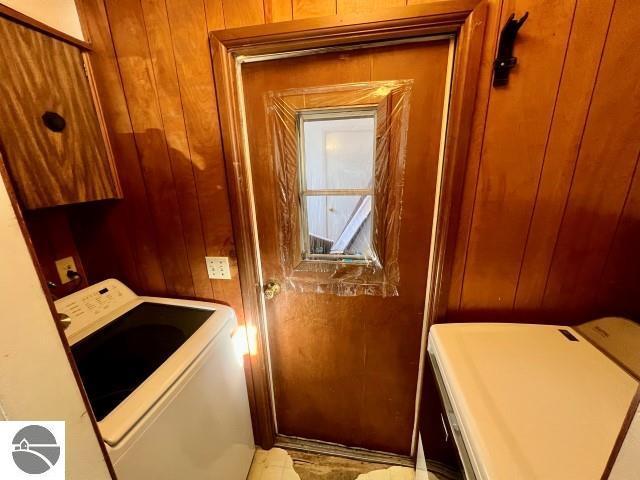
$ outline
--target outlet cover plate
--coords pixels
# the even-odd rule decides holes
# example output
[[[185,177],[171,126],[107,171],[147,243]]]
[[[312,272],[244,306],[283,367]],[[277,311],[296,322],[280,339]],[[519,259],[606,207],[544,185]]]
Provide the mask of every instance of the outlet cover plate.
[[[212,279],[231,279],[228,257],[205,257],[206,264],[209,278]]]
[[[77,270],[74,258],[70,256],[55,261],[56,269],[60,279],[61,284],[65,284],[73,280],[67,276],[67,272],[70,270],[77,272]]]

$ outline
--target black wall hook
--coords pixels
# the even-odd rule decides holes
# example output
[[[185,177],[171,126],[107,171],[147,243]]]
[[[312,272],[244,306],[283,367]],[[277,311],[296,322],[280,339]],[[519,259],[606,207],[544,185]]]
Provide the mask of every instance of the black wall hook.
[[[517,64],[517,58],[513,56],[514,43],[519,30],[528,18],[528,11],[518,20],[514,19],[515,15],[511,14],[501,32],[499,42],[497,57],[494,62],[494,70],[493,85],[494,87],[507,85],[510,70]]]

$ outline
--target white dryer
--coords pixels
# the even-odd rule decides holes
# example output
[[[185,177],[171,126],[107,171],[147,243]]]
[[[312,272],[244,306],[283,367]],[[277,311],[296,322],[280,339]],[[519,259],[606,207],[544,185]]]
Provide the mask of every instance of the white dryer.
[[[223,305],[205,302],[138,296],[118,280],[109,279],[54,302],[59,313],[68,315],[71,322],[66,334],[102,435],[119,480],[177,480],[245,480],[255,450],[242,359],[235,350],[232,335],[237,326],[233,309]]]
[[[488,480],[600,480],[637,388],[640,362],[640,325],[625,319],[607,318],[584,324],[576,329],[562,326],[491,323],[439,324],[432,327],[429,336],[428,350],[445,408],[447,419],[462,461],[465,478]]]

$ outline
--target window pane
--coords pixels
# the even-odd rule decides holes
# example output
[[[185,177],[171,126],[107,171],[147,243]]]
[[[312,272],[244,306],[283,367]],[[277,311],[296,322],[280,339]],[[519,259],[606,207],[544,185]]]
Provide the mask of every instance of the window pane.
[[[371,195],[357,196],[333,196],[306,196],[308,235],[308,253],[312,255],[329,254],[339,256],[352,255],[371,257],[372,205],[372,199]]]
[[[335,119],[335,113],[324,118],[303,119],[304,145],[304,163],[306,186],[308,190],[341,189],[364,189],[371,188],[374,160],[375,120],[373,116]]]

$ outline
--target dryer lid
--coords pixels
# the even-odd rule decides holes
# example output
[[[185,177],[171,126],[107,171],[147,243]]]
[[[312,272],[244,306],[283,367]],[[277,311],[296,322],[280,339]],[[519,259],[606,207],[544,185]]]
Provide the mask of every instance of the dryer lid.
[[[640,324],[628,319],[620,317],[606,317],[587,322],[577,327],[576,330],[604,353],[614,360],[626,370],[638,379],[640,379]]]
[[[477,477],[483,479],[595,478],[602,472],[639,383],[572,328],[563,326],[508,324],[435,324],[430,330],[429,349],[441,371],[446,392],[449,397]]]

